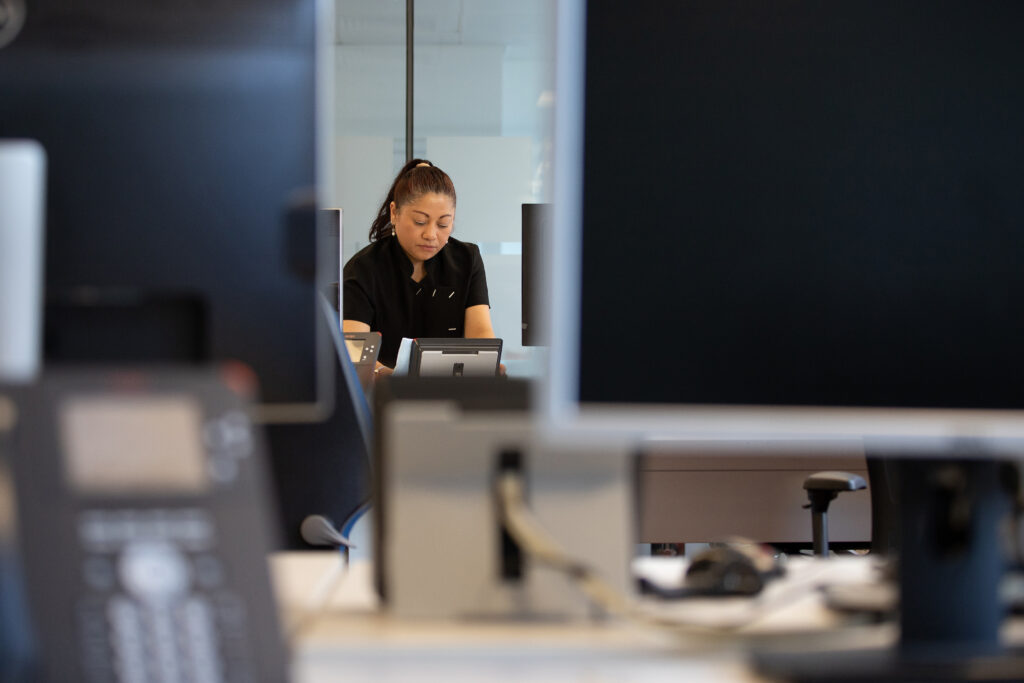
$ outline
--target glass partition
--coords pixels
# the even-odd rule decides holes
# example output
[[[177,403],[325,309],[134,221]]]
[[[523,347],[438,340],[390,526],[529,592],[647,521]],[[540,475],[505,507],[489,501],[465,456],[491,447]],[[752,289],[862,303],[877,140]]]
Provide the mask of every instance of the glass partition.
[[[553,88],[554,3],[543,0],[416,0],[415,5],[414,56],[414,155],[429,159],[451,175],[458,194],[454,236],[479,245],[487,271],[492,318],[496,334],[504,340],[504,355],[510,374],[529,374],[537,367],[531,349],[521,346],[522,204],[549,202]],[[368,229],[394,175],[405,161],[405,2],[368,0],[336,0],[336,69],[335,186],[332,200],[343,209],[343,252],[345,260],[368,243]]]

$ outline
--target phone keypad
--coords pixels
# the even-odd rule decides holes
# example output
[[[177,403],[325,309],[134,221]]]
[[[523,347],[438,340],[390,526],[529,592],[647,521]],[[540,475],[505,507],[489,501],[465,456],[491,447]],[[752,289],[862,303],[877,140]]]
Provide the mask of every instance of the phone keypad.
[[[91,510],[81,513],[78,524],[78,535],[85,551],[104,553],[115,552],[129,543],[145,540],[159,540],[171,542],[191,551],[207,549],[212,545],[214,538],[214,525],[210,515],[200,509],[187,508],[183,509],[125,510]]]
[[[214,526],[211,517],[200,509],[130,510],[87,510],[79,515],[78,531],[86,556],[82,565],[82,580],[91,593],[80,601],[77,609],[84,668],[90,683],[237,683],[254,680],[248,664],[253,653],[248,649],[246,611],[240,600],[225,588],[225,569],[214,553]]]

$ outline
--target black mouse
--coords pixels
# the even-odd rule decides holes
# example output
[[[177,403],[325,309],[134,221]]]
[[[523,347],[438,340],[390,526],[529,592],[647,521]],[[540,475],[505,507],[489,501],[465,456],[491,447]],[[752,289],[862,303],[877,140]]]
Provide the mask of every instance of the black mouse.
[[[754,595],[761,591],[764,586],[764,576],[757,568],[752,558],[737,549],[725,546],[709,548],[695,556],[687,569],[685,577],[685,585],[688,592],[710,595]]]

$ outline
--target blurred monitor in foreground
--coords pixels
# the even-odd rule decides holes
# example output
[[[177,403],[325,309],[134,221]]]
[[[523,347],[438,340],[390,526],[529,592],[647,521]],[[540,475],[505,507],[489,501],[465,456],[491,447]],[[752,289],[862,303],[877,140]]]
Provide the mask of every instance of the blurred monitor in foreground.
[[[609,0],[565,0],[559,3],[554,224],[547,244],[552,358],[542,406],[551,433],[576,439],[675,440],[680,445],[720,438],[763,452],[768,440],[788,442],[795,452],[814,452],[858,438],[870,454],[942,458],[950,461],[906,470],[903,500],[904,533],[902,650],[940,651],[952,643],[974,653],[994,646],[1001,612],[995,590],[1002,568],[996,531],[1006,506],[990,457],[1019,454],[1024,444],[1024,281],[1018,261],[1024,247],[1024,143],[1016,113],[1024,109],[1024,5],[1016,2],[820,2],[752,3],[737,0],[641,1],[625,7]],[[656,345],[643,351],[654,371],[623,359],[623,327],[639,330]],[[953,524],[952,500],[972,505],[972,514]]]
[[[308,244],[316,241],[314,200],[320,168],[316,152],[317,4],[314,0],[263,0],[182,6],[149,0],[83,3],[66,0],[41,0],[24,5],[23,27],[0,52],[0,136],[37,140],[48,157],[45,277],[45,343],[50,361],[239,360],[255,370],[261,385],[260,417],[271,422],[323,419],[331,408],[330,345],[315,301],[318,273]],[[163,307],[156,320],[147,314],[154,301]]]
[[[1015,451],[1024,439],[1024,281],[1016,258],[1024,249],[1024,141],[1013,113],[1024,106],[1024,45],[1016,36],[1024,21],[1024,7],[1015,2],[945,2],[922,11],[914,2],[802,2],[753,6],[743,2],[641,3],[627,11],[603,0],[586,3],[566,2],[562,9],[581,11],[562,37],[560,70],[569,90],[560,88],[559,179],[550,249],[552,356],[551,411],[595,417],[590,427],[643,432],[878,437],[894,448],[937,448],[974,437]],[[638,329],[659,343],[650,356],[658,371],[647,377],[622,358],[622,327]],[[656,66],[667,59],[676,66],[668,73]]]
[[[298,526],[308,513],[343,518],[366,498],[366,448],[318,298],[337,274],[340,218],[317,212],[317,190],[329,184],[326,155],[318,155],[317,141],[330,119],[318,105],[321,79],[330,78],[320,59],[329,18],[317,14],[328,4],[311,0],[259,0],[181,5],[149,0],[84,3],[61,0],[6,4],[23,12],[21,28],[0,51],[0,136],[37,140],[48,155],[44,343],[46,363],[119,365],[200,364],[240,361],[253,370],[260,387],[255,416],[265,424],[285,543],[301,547]]]

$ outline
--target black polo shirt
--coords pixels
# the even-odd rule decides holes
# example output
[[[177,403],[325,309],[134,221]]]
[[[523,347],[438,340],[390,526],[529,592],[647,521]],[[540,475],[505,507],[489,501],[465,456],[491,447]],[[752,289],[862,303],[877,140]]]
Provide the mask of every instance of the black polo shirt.
[[[468,307],[489,303],[484,266],[477,245],[452,238],[435,256],[424,262],[425,277],[418,283],[412,280],[413,265],[394,236],[388,236],[372,243],[353,256],[343,268],[343,318],[367,323],[372,330],[383,334],[379,359],[384,365],[394,366],[402,337],[417,338],[464,337],[465,311]]]

